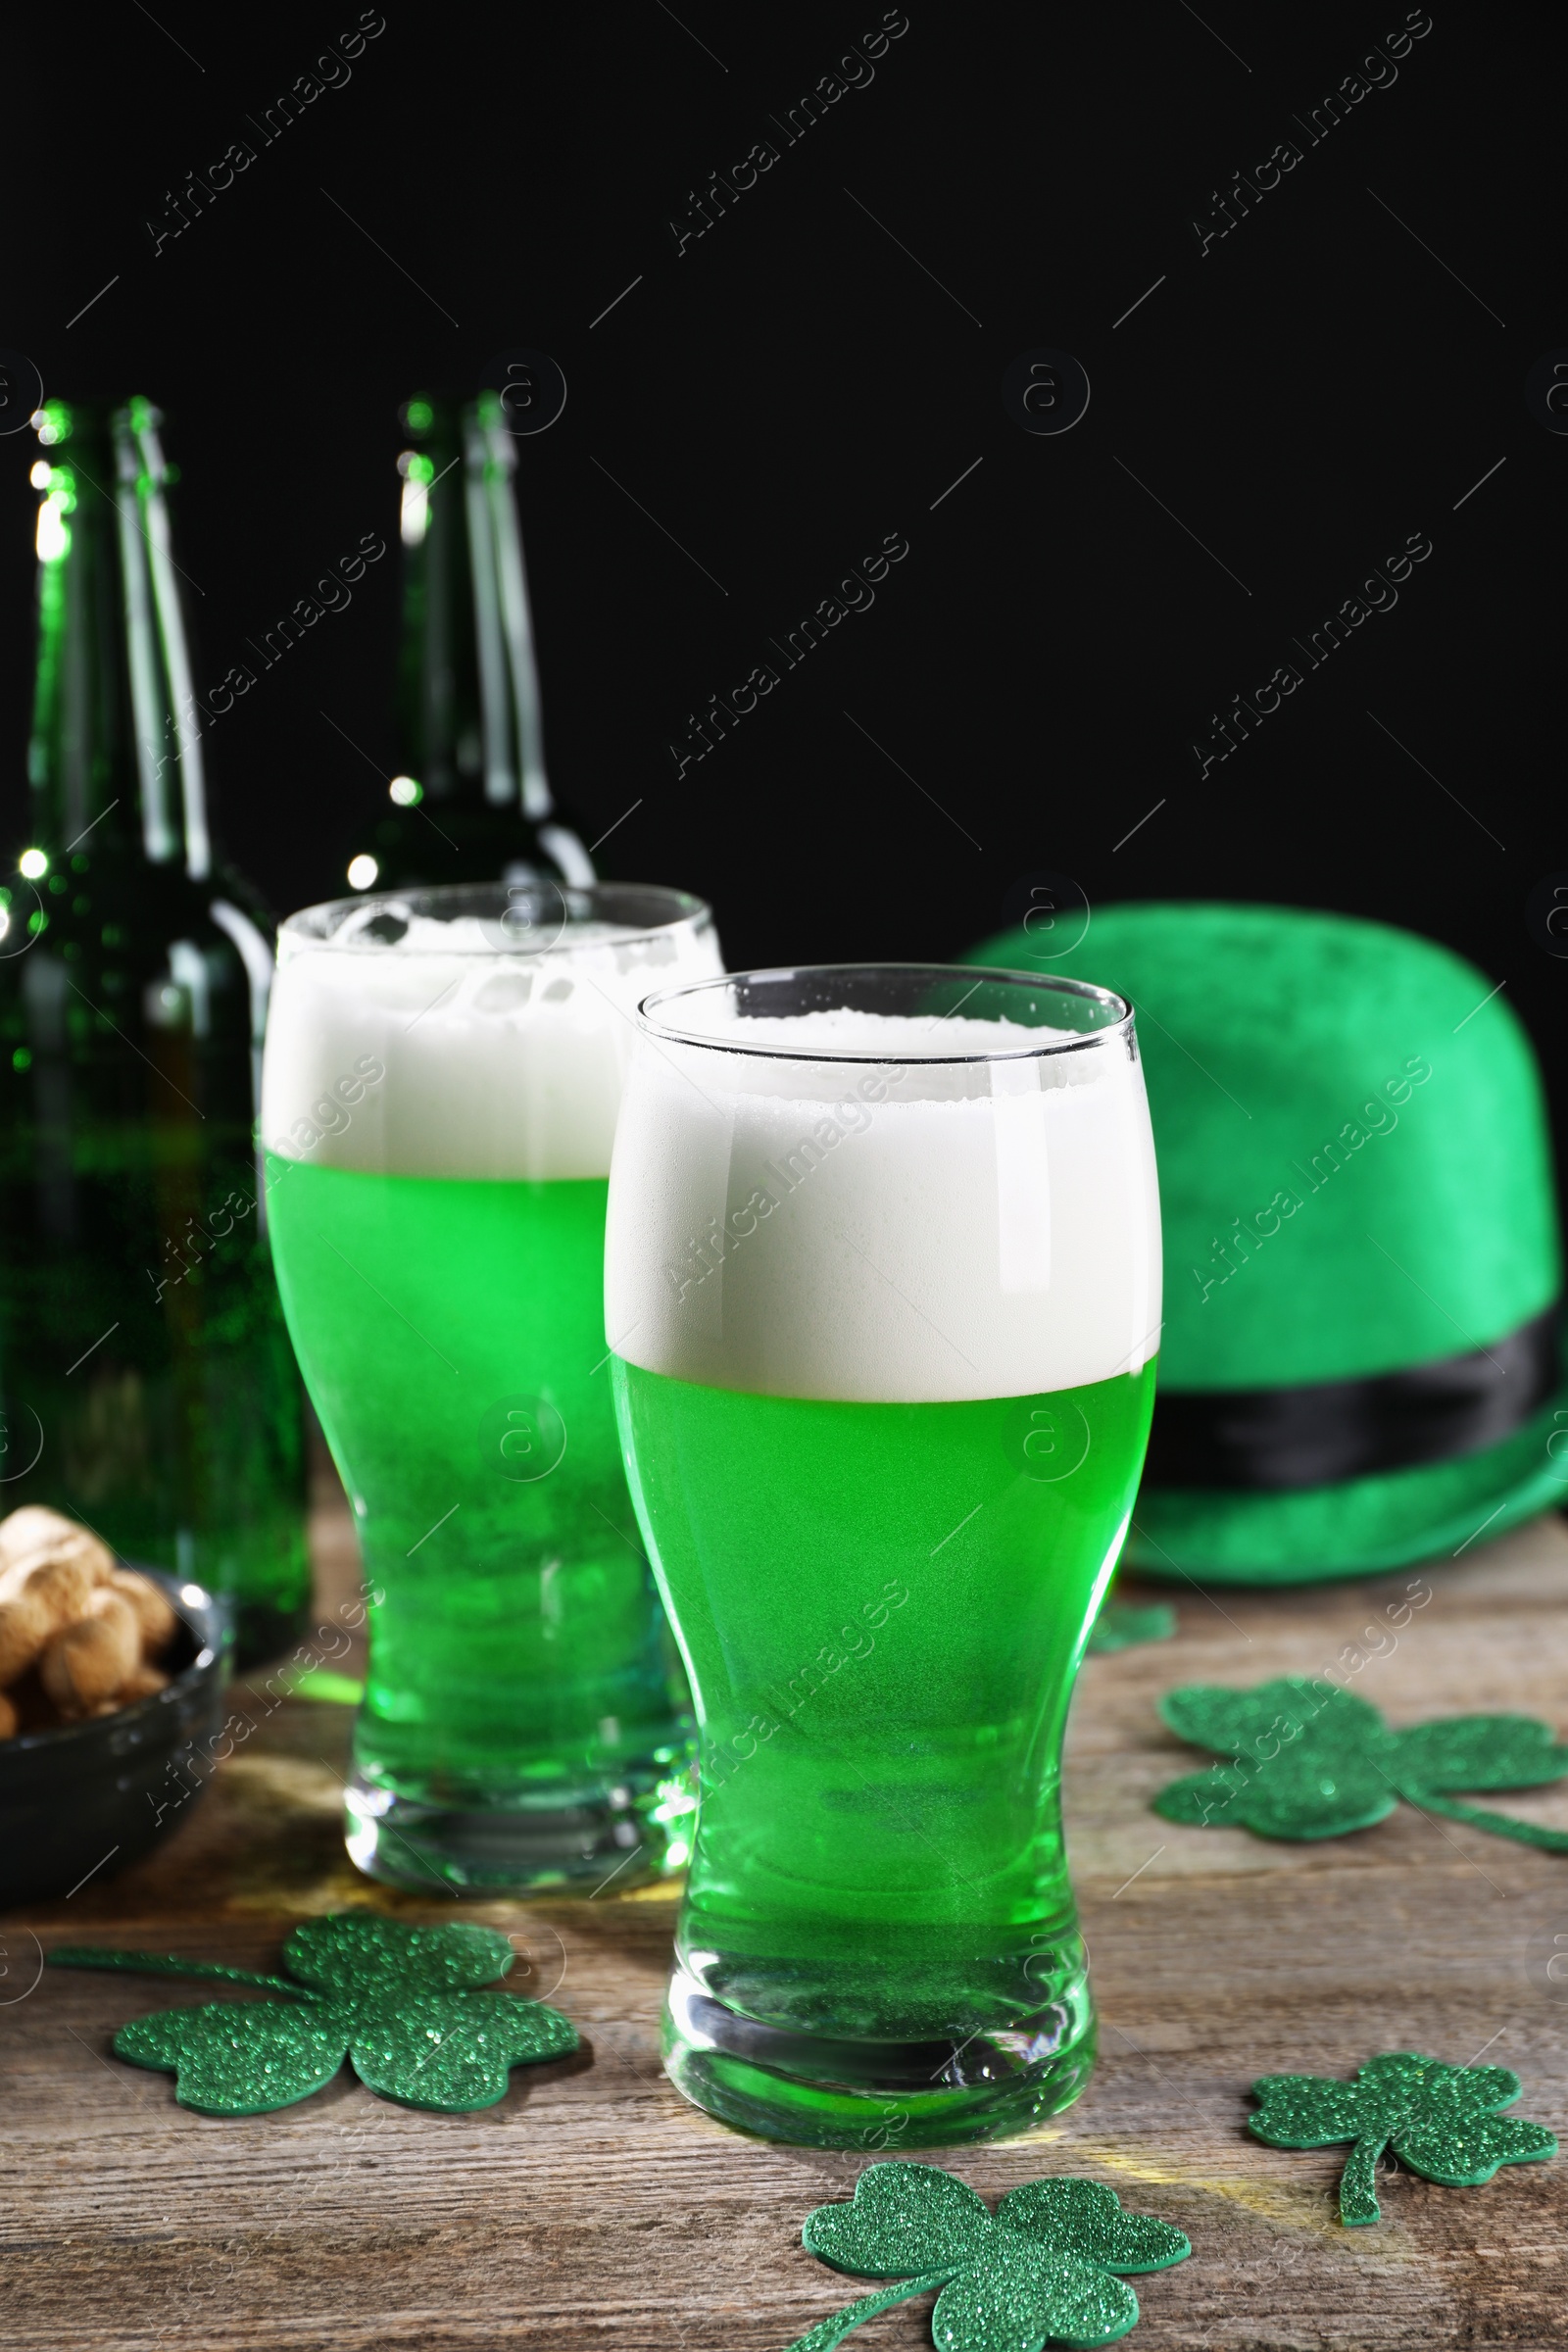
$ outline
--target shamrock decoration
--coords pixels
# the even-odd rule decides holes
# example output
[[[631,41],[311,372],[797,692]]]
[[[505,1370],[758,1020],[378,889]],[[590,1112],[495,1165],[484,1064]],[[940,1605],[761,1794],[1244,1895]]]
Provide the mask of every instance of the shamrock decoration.
[[[466,2111],[499,2102],[507,2092],[510,2067],[557,2058],[577,2048],[579,2038],[567,2019],[546,2005],[484,1989],[511,1968],[514,1955],[504,1934],[468,1924],[415,1928],[368,1912],[347,1912],[305,1923],[290,1933],[282,1951],[293,1981],[199,1962],[89,1947],[63,1949],[50,1954],[51,1964],[218,1978],[290,1996],[289,2007],[261,2003],[185,2005],[133,2021],[114,2037],[117,2054],[145,2068],[175,2072],[177,2102],[207,2114],[239,2115],[271,2111],[302,2099],[328,2083],[348,2057],[367,2087],[405,2104],[442,2111]]]
[[[1490,2180],[1501,2165],[1543,2159],[1557,2153],[1557,2138],[1544,2127],[1494,2113],[1521,2095],[1520,2079],[1506,2068],[1455,2068],[1415,2052],[1382,2054],[1361,2067],[1351,2084],[1336,2079],[1287,2075],[1260,2078],[1252,2086],[1261,2110],[1248,2120],[1254,2134],[1271,2145],[1301,2149],[1349,2140],[1355,2142],[1339,2183],[1341,2219],[1348,2226],[1374,2224],[1381,2218],[1374,2188],[1376,2163],[1386,2146],[1421,2177],[1446,2186],[1478,2185]]]
[[[1428,1811],[1550,1851],[1568,1851],[1568,1834],[1457,1801],[1444,1791],[1516,1788],[1541,1785],[1568,1776],[1568,1747],[1558,1746],[1547,1725],[1522,1715],[1454,1716],[1394,1732],[1375,1707],[1331,1683],[1281,1677],[1245,1690],[1194,1684],[1171,1690],[1158,1703],[1163,1719],[1181,1738],[1229,1760],[1169,1784],[1152,1799],[1153,1809],[1169,1820],[1195,1826],[1245,1826],[1261,1836],[1292,1839],[1326,1838],[1372,1826],[1393,1812],[1400,1795]]]
[[[1144,1606],[1108,1601],[1102,1607],[1089,1636],[1087,1647],[1090,1654],[1101,1654],[1117,1651],[1129,1646],[1172,1639],[1176,1631],[1176,1611],[1168,1602]]]
[[[1192,2248],[1184,2233],[1154,2218],[1124,2213],[1111,2189],[1084,2178],[1052,2178],[1027,2182],[1002,2196],[994,2216],[973,2189],[940,2169],[915,2162],[890,2160],[862,2172],[851,2202],[819,2206],[808,2216],[802,2234],[806,2248],[838,2270],[901,2283],[859,2299],[799,2338],[788,2352],[829,2352],[865,2320],[900,2300],[940,2287],[931,2322],[933,2342],[948,2352],[1035,2352],[1050,2339],[1084,2348],[1108,2344],[1125,2334],[1140,2318],[1137,2297],[1115,2273],[1162,2269],[1187,2258]]]

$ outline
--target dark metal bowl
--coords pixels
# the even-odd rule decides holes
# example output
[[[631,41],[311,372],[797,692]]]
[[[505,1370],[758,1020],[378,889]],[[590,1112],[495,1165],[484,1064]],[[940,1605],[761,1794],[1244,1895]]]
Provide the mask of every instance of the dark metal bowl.
[[[221,1604],[201,1587],[151,1568],[138,1568],[164,1591],[179,1618],[179,1629],[163,1662],[172,1679],[163,1690],[109,1715],[72,1726],[24,1734],[0,1743],[0,1905],[74,1892],[82,1883],[122,1870],[188,1816],[212,1772],[212,1746],[222,1718],[221,1675],[224,1622]]]

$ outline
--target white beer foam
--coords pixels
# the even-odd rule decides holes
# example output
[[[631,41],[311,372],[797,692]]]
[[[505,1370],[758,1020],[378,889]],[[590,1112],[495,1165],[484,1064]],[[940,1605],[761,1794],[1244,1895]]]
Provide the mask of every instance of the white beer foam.
[[[1158,1349],[1161,1266],[1156,1178],[1141,1066],[1117,1036],[1057,1053],[972,1063],[932,1063],[931,1054],[1008,1054],[1043,1036],[1018,1024],[823,1012],[802,1020],[811,1046],[888,1059],[815,1063],[651,1041],[639,1050],[623,1100],[611,1186],[606,1286],[608,1343],[631,1363],[704,1385],[766,1394],[875,1402],[982,1398],[1049,1392],[1135,1370]],[[751,1043],[763,1024],[746,1019],[736,1030]]]
[[[937,1018],[893,1016],[854,1007],[819,1008],[790,1015],[747,1013],[737,1019],[731,1007],[731,991],[716,991],[654,1008],[655,1023],[674,1034],[703,1037],[717,1046],[740,1042],[793,1059],[853,1056],[864,1062],[879,1061],[891,1052],[915,1062],[943,1062],[1000,1054],[1038,1053],[1043,1045],[1079,1037],[1078,1030],[948,1014]],[[897,1033],[897,1046],[890,1044],[890,1033]]]
[[[718,943],[710,923],[654,933],[598,922],[571,925],[548,951],[528,955],[494,948],[495,926],[415,917],[397,945],[287,942],[270,1003],[261,1129],[270,1151],[316,1165],[434,1177],[547,1179],[607,1176],[637,1003],[653,990],[721,973]]]

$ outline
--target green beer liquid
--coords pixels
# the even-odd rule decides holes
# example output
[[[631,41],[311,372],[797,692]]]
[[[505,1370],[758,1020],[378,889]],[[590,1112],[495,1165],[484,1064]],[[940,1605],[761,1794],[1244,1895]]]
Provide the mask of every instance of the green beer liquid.
[[[854,1403],[748,1395],[692,1384],[615,1360],[616,1391],[638,1512],[690,1672],[701,1723],[702,1801],[679,1956],[689,1978],[731,2011],[787,2034],[864,2043],[916,2043],[1019,2026],[1059,2005],[1064,2044],[1083,2021],[1083,1964],[1063,1852],[1055,1765],[1074,1675],[1133,1500],[1152,1405],[1155,1367],[1053,1395],[963,1402]],[[744,2067],[712,2055],[702,2101],[745,2122]],[[901,2106],[919,2145],[920,2097]]]
[[[602,1283],[607,1180],[468,1181],[329,1169],[269,1154],[271,1241],[287,1320],[308,1387],[353,1503],[371,1601],[369,1677],[355,1746],[360,1781],[395,1799],[445,1808],[590,1806],[618,1782],[641,1803],[686,1762],[681,1681],[636,1535],[620,1461],[603,1335]]]

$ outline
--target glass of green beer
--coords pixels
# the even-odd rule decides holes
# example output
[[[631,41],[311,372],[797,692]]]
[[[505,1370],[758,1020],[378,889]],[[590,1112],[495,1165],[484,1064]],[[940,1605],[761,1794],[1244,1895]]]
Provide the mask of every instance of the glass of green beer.
[[[497,1893],[614,1878],[618,1887],[682,1866],[689,1847],[690,1715],[684,1684],[631,1512],[618,1448],[603,1330],[603,1248],[610,1154],[638,1000],[654,987],[723,970],[709,908],[674,890],[532,882],[368,897],[310,908],[283,924],[266,1046],[262,1109],[271,1241],[284,1310],[306,1382],[352,1503],[369,1594],[369,1664],[345,1809],[349,1853],[367,1873],[404,1886]]]
[[[1128,1524],[1150,1427],[1160,1309],[1160,1236],[1150,1122],[1130,1007],[1110,993],[1062,980],[938,967],[857,967],[748,973],[655,993],[644,1003],[614,1148],[607,1228],[606,1313],[620,1428],[635,1507],[688,1671],[700,1729],[700,1815],[667,2003],[665,2064],[680,2090],[714,2115],[765,2136],[835,2147],[930,2146],[1014,2133],[1077,2096],[1092,2065],[1095,2025],[1061,1837],[1058,1761],[1073,1678]]]

